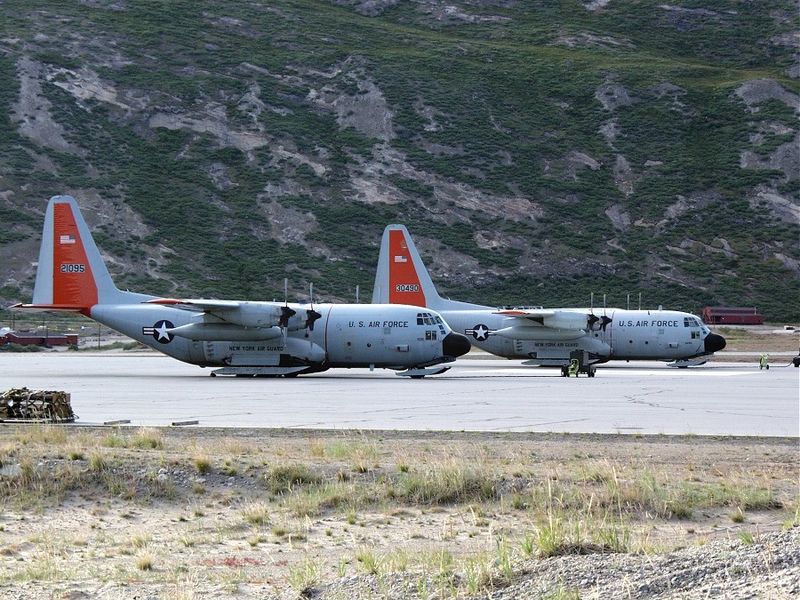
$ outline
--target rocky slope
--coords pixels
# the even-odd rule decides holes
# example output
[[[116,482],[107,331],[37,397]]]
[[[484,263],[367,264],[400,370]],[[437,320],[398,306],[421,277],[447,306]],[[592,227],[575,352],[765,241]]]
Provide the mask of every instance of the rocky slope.
[[[299,296],[310,281],[327,298],[351,298],[356,283],[368,295],[381,231],[388,222],[408,223],[442,288],[452,296],[489,303],[586,304],[590,291],[616,305],[642,292],[646,303],[696,310],[706,304],[758,305],[772,319],[800,319],[800,220],[799,39],[796,3],[789,0],[754,5],[722,1],[664,3],[386,0],[155,3],[107,0],[68,3],[10,0],[0,4],[0,140],[0,300],[29,299],[45,200],[66,192],[78,196],[120,286],[152,293],[261,298],[281,296],[284,276]]]

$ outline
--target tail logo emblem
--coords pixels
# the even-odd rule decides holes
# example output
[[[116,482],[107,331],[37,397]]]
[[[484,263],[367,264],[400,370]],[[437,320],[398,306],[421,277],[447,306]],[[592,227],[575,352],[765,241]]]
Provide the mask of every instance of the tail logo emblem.
[[[157,342],[166,344],[169,343],[174,339],[174,335],[167,331],[175,327],[169,320],[160,320],[151,327],[142,327],[142,335],[151,335]]]
[[[492,332],[486,325],[482,324],[478,324],[472,329],[465,329],[465,334],[473,336],[475,340],[480,341],[486,341]]]

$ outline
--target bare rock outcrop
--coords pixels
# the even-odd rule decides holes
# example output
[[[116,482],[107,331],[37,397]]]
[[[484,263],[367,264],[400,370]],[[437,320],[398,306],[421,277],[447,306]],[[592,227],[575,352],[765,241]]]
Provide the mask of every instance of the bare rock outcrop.
[[[800,179],[800,132],[798,132],[792,140],[781,145],[777,148],[765,158],[749,150],[743,150],[740,155],[740,167],[744,169],[760,169],[779,170],[783,172],[786,180],[789,181]]]
[[[761,185],[756,187],[748,197],[748,202],[753,210],[762,210],[766,209],[781,221],[792,224],[796,224],[800,223],[800,206],[796,199],[788,198],[779,194],[777,190],[765,185]]]
[[[796,111],[800,112],[800,95],[790,92],[781,86],[777,81],[770,79],[759,79],[745,82],[735,90],[734,94],[744,101],[751,113],[756,113],[760,110],[757,105],[771,99],[778,100]]]
[[[606,77],[606,81],[597,88],[594,95],[597,100],[602,104],[604,109],[608,111],[614,111],[621,107],[631,105],[633,101],[625,87],[616,82],[616,76],[610,75]]]
[[[19,95],[12,108],[13,112],[13,121],[17,124],[19,133],[41,146],[63,152],[81,155],[86,153],[77,145],[67,140],[65,128],[53,117],[52,111],[53,105],[44,94],[42,88],[42,83],[45,79],[46,70],[43,64],[27,56],[22,56],[17,63],[17,69],[19,80]]]

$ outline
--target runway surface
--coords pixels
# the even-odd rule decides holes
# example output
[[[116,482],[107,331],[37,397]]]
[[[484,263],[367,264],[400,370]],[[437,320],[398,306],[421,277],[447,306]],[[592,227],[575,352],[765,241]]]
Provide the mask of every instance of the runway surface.
[[[798,394],[800,370],[792,367],[759,371],[755,364],[715,363],[687,369],[672,369],[660,363],[622,363],[599,367],[596,378],[562,378],[557,370],[521,366],[519,362],[491,359],[459,360],[448,373],[422,380],[403,379],[390,371],[338,370],[291,379],[211,378],[207,370],[156,354],[74,353],[0,353],[0,391],[13,387],[70,391],[79,424],[129,419],[133,425],[169,425],[176,421],[198,420],[200,426],[305,428],[503,431],[548,431],[557,432],[798,436],[800,419]]]

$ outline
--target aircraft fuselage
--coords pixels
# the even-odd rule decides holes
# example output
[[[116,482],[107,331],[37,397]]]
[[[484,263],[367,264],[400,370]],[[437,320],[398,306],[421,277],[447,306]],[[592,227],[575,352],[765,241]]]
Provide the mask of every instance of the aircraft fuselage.
[[[438,309],[441,315],[456,332],[465,334],[473,345],[493,354],[512,359],[533,359],[545,363],[562,364],[572,350],[586,350],[596,363],[610,360],[678,360],[708,354],[704,341],[710,330],[696,318],[688,313],[663,310],[629,310],[614,308],[595,310],[594,315],[608,318],[604,326],[602,318],[588,330],[551,328],[533,325],[521,325],[519,319],[502,315],[488,307],[484,310],[458,310]],[[589,309],[573,309],[578,314],[590,313]]]
[[[191,339],[171,332],[182,326],[196,325],[191,331],[208,326],[213,333],[225,325],[203,323],[203,314],[155,304],[96,305],[91,311],[92,318],[158,351],[185,362],[202,366],[290,366],[306,364],[322,367],[381,367],[398,369],[443,362],[443,341],[451,331],[444,323],[436,322],[435,313],[423,308],[398,305],[391,306],[367,305],[314,304],[313,310],[320,314],[312,331],[305,327],[293,330],[290,326],[285,334],[277,327],[262,328],[263,334],[256,328],[233,330],[239,338],[252,338],[232,340],[218,339],[213,340]]]

